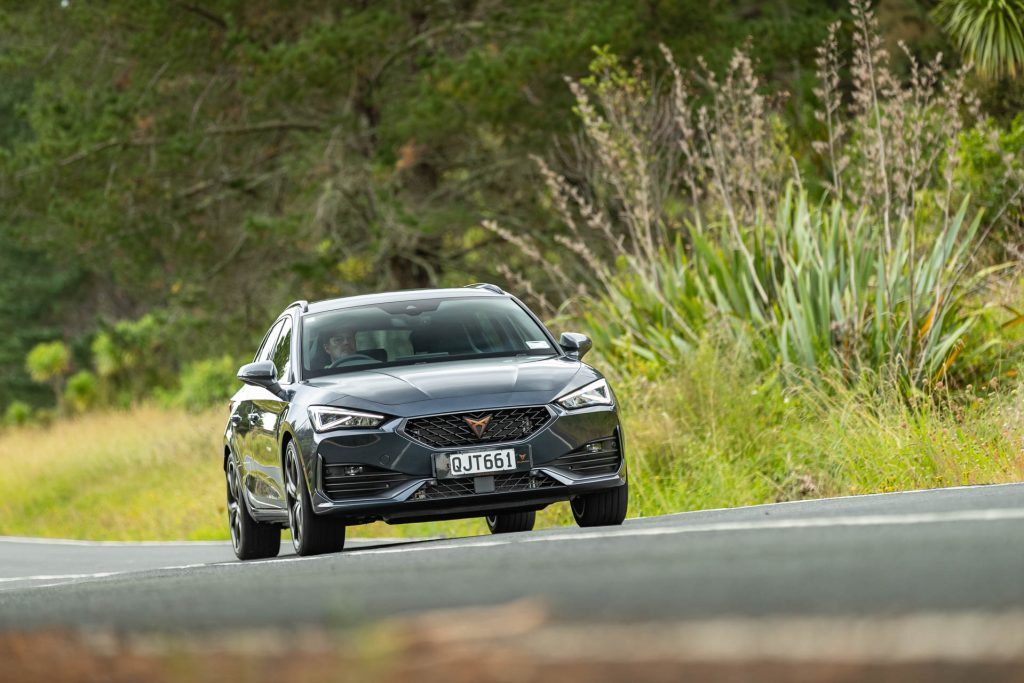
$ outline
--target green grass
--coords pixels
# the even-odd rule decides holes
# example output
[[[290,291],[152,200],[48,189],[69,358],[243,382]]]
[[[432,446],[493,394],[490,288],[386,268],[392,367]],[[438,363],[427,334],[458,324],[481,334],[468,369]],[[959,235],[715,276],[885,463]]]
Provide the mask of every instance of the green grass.
[[[909,404],[878,380],[856,388],[784,388],[774,377],[756,372],[742,354],[724,352],[706,343],[663,377],[616,384],[624,415],[631,486],[631,516],[827,496],[1024,480],[1024,393],[1019,383]],[[124,412],[97,413],[43,427],[16,427],[0,434],[0,534],[102,539],[226,539],[219,437],[225,416],[222,408],[195,415],[178,410],[144,407]],[[352,528],[352,536],[450,536],[486,533],[480,519],[394,526],[379,524]],[[572,523],[564,503],[541,513],[539,527]]]
[[[850,390],[838,383],[826,390],[811,386],[785,388],[774,376],[756,373],[742,355],[724,353],[707,344],[683,362],[678,371],[649,384],[641,379],[623,392],[629,441],[633,514],[652,515],[672,511],[722,507],[806,498],[1024,480],[1024,399],[1019,385],[963,397],[943,395],[911,405],[901,399],[895,387],[877,379]]]

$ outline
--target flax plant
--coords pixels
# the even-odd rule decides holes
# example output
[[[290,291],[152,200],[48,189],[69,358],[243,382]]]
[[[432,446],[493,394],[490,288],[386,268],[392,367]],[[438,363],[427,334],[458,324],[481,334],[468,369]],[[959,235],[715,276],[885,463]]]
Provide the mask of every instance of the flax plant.
[[[831,26],[816,59],[823,139],[812,145],[828,169],[824,192],[813,196],[787,149],[776,104],[765,93],[747,49],[738,49],[720,75],[699,60],[695,70],[685,71],[663,45],[667,81],[646,77],[638,66],[628,69],[606,50],[599,50],[589,78],[569,81],[582,131],[577,164],[559,172],[548,160],[536,159],[551,207],[565,231],[553,238],[561,266],[551,270],[554,290],[579,302],[566,313],[584,318],[613,366],[640,366],[658,372],[692,351],[708,334],[723,335],[752,355],[761,369],[782,368],[787,376],[838,373],[853,384],[862,371],[884,372],[908,388],[920,388],[943,377],[960,353],[975,316],[965,305],[964,294],[989,273],[972,264],[977,244],[989,226],[956,182],[962,134],[978,113],[977,98],[965,88],[966,69],[945,72],[940,55],[922,65],[901,45],[911,69],[906,83],[894,76],[871,9],[865,0],[851,0],[853,43],[848,90],[841,81],[847,65],[839,50],[841,25]],[[484,227],[517,245],[526,258],[545,266],[550,257],[536,237],[513,235],[492,221]]]
[[[905,229],[891,251],[884,245],[883,226],[862,214],[853,215],[839,203],[810,206],[806,191],[791,187],[784,191],[773,219],[758,222],[740,245],[727,234],[718,240],[691,228],[692,249],[678,248],[659,262],[663,281],[676,284],[668,297],[676,308],[675,315],[687,319],[690,330],[723,332],[767,369],[779,364],[792,375],[808,376],[838,368],[852,382],[862,370],[892,367],[903,381],[919,385],[944,373],[973,321],[960,305],[964,287],[956,287],[980,224],[980,217],[968,219],[966,201],[929,248],[912,261]],[[603,296],[588,316],[600,344],[628,360],[629,354],[648,360],[678,358],[690,345],[676,333],[658,298],[651,297],[637,280],[625,275],[614,293]],[[904,314],[906,301],[919,302],[912,315]],[[759,285],[768,293],[767,303],[757,295]],[[754,268],[746,267],[748,253]]]

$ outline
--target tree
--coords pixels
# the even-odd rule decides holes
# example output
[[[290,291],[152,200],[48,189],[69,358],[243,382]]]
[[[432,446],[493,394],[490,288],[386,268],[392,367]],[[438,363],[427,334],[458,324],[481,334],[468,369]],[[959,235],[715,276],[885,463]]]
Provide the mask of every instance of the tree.
[[[30,350],[26,358],[26,368],[33,381],[50,385],[55,394],[58,412],[63,412],[63,390],[64,378],[70,367],[70,354],[66,345],[60,341],[38,344]]]
[[[1024,70],[1024,0],[942,0],[934,11],[934,15],[960,51],[965,61],[972,62],[980,75],[986,78],[997,79],[1006,76],[1015,77]]]

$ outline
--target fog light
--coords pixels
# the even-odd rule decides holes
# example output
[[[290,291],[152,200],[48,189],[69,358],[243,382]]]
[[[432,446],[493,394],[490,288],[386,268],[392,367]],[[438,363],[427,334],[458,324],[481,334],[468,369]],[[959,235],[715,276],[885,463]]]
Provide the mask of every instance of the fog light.
[[[603,449],[600,443],[591,443],[586,446],[585,449],[588,453],[594,453],[599,452]]]
[[[345,473],[349,476],[354,476],[362,473],[363,469],[361,466],[352,466],[345,468]]]

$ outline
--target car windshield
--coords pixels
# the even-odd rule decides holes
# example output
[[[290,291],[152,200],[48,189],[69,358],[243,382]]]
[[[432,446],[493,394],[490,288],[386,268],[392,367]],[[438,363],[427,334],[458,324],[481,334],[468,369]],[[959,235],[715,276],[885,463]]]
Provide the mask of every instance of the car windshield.
[[[543,328],[513,300],[504,298],[446,298],[402,301],[341,309],[304,316],[302,320],[302,362],[305,378],[389,366],[491,357],[527,355],[550,356],[556,352]]]

